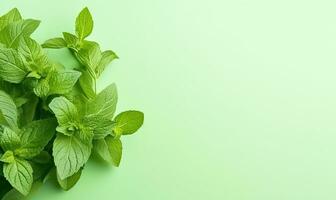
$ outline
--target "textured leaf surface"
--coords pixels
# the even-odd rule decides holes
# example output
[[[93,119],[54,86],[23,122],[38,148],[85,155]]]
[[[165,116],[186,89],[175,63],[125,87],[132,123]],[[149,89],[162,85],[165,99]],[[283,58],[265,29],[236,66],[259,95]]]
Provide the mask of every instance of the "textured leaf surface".
[[[4,118],[0,121],[3,125],[7,125],[10,127],[14,128],[18,126],[17,123],[18,117],[17,108],[12,98],[6,93],[0,90],[0,113],[3,117]]]
[[[144,120],[144,115],[142,112],[136,111],[125,111],[116,116],[115,119],[116,124],[115,131],[119,134],[127,135],[132,134],[138,130],[142,125]]]
[[[51,39],[50,39],[46,41],[42,44],[42,47],[45,48],[58,49],[67,47],[67,45],[66,41],[62,38],[53,38]]]
[[[40,154],[43,149],[48,143],[54,135],[56,126],[56,120],[54,119],[42,119],[44,120],[40,120],[34,121],[25,126],[21,131],[19,135],[21,143],[20,148],[16,149],[15,151],[16,155],[18,155],[26,159],[31,158]]]
[[[58,134],[54,142],[53,151],[53,155],[58,174],[61,179],[64,179],[71,176],[77,172],[87,161],[91,153],[91,147],[92,147],[91,143],[85,143],[78,138],[74,136],[67,136],[60,134]]]
[[[78,113],[77,109],[74,104],[64,97],[58,97],[53,99],[49,106],[56,116],[57,120],[58,121],[60,125],[67,124],[70,122],[74,122],[77,121],[78,117]]]
[[[31,19],[26,19],[28,20],[21,20],[10,24],[0,32],[0,43],[2,43],[6,45],[6,47],[11,48],[17,48],[19,44],[19,42],[22,37],[26,37],[29,36],[36,30],[40,23],[40,21]]]
[[[80,13],[76,19],[76,32],[78,36],[81,40],[85,38],[90,35],[93,29],[93,22],[91,14],[86,6]]]
[[[0,17],[0,30],[1,30],[11,23],[16,22],[14,21],[18,21],[22,19],[21,15],[17,8],[14,8],[7,13]]]
[[[13,83],[19,83],[25,78],[29,71],[25,64],[24,58],[15,50],[14,49],[0,48],[0,75],[3,80]]]
[[[5,177],[10,183],[14,188],[24,195],[27,195],[30,191],[33,181],[33,170],[31,166],[28,161],[23,160],[19,159],[16,158],[14,162],[8,164],[4,164],[3,172]]]
[[[91,114],[98,115],[103,118],[108,119],[112,119],[116,109],[117,101],[118,98],[116,85],[115,84],[111,84],[98,94],[96,98],[88,104],[88,114]]]

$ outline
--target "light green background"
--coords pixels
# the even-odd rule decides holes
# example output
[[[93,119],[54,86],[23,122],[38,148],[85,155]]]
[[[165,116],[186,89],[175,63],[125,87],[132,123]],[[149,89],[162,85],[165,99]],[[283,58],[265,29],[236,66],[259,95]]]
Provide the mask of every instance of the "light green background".
[[[104,49],[114,49],[121,59],[113,63],[99,81],[101,88],[114,81],[118,85],[120,99],[118,110],[137,109],[145,111],[145,125],[138,134],[124,139],[124,155],[120,169],[90,161],[78,185],[69,192],[62,192],[49,183],[43,186],[34,196],[33,200],[86,200],[99,199],[132,200],[313,200],[336,200],[336,194],[336,49],[336,22],[335,1],[317,0],[313,1],[283,0],[166,0],[93,0],[89,1],[69,0],[1,0],[0,5],[1,14],[15,6],[21,10],[24,16],[41,19],[42,23],[34,37],[41,42],[50,37],[59,36],[62,31],[73,31],[75,17],[84,6],[88,6],[93,14],[95,22],[94,33],[90,39],[99,41]],[[56,58],[60,53],[49,51]]]

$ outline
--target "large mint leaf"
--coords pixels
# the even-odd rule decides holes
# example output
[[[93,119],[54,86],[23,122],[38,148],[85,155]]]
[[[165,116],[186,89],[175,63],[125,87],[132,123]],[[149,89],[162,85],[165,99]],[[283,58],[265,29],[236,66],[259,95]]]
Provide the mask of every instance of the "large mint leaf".
[[[116,127],[115,125],[114,132],[118,135],[122,135],[120,134],[127,135],[132,134],[136,132],[142,125],[144,120],[144,115],[142,112],[133,110],[131,111],[126,111],[119,114],[115,117],[114,121],[116,122]]]
[[[53,149],[53,154],[54,160],[57,170],[58,176],[59,174],[60,179],[64,179],[69,177],[75,174],[87,161],[91,153],[92,146],[91,142],[85,143],[77,137],[73,136],[66,136],[62,134],[58,134],[54,142]]]
[[[48,63],[48,59],[45,53],[40,45],[34,40],[28,37],[22,37],[20,40],[18,49],[19,53],[20,53],[25,57],[27,61],[31,63],[33,69],[37,71],[41,71]]]
[[[14,188],[24,195],[27,195],[30,191],[33,181],[33,170],[31,166],[28,161],[23,160],[16,158],[15,158],[14,162],[6,164],[4,164],[3,171],[5,177],[10,183]]]
[[[13,83],[20,83],[26,76],[29,72],[29,70],[26,65],[23,57],[15,50],[14,49],[0,48],[0,77],[4,80]]]
[[[6,125],[14,129],[17,127],[18,127],[17,121],[18,119],[17,108],[12,98],[6,93],[0,90],[0,115],[2,116],[0,122],[2,125]]]
[[[66,125],[70,123],[71,122],[76,122],[78,119],[78,112],[76,106],[67,99],[64,97],[57,97],[56,99],[55,97],[49,105],[50,109],[53,111],[56,116],[57,120],[60,125]]]
[[[13,8],[13,9],[9,11],[9,12],[4,15],[0,17],[0,30],[1,30],[7,26],[11,23],[13,23],[13,22],[21,20],[22,18],[20,14],[20,13],[17,8]]]
[[[76,19],[76,33],[78,37],[82,40],[91,34],[91,33],[93,29],[93,22],[92,17],[87,7],[81,11]]]
[[[40,154],[41,152],[51,139],[54,135],[56,126],[57,124],[55,119],[42,119],[44,120],[40,120],[34,121],[28,124],[25,127],[24,126],[20,132],[19,137],[20,135],[21,144],[20,148],[19,148],[15,150],[15,154],[20,156],[21,157],[26,159],[31,158]]]
[[[117,89],[115,84],[111,84],[98,94],[96,98],[88,103],[87,110],[87,114],[90,115],[97,115],[103,118],[108,119],[112,119],[116,109],[117,100],[118,98],[117,93]]]
[[[22,37],[29,36],[36,30],[40,23],[40,21],[31,19],[26,19],[28,20],[21,20],[10,24],[0,32],[0,43],[2,43],[6,45],[6,47],[11,48],[17,48],[19,44],[19,42]]]

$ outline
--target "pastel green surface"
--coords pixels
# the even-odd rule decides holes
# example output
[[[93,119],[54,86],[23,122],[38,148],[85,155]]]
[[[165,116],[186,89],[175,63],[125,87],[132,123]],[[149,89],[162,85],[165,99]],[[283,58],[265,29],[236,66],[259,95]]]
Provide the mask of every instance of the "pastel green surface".
[[[103,49],[113,49],[121,58],[110,66],[99,82],[100,88],[115,81],[119,91],[118,111],[129,109],[139,109],[145,112],[145,125],[136,135],[124,138],[124,155],[119,169],[93,161],[89,162],[78,185],[69,192],[63,192],[48,182],[34,195],[33,200],[113,199],[124,200],[205,200],[335,200],[336,164],[335,158],[336,148],[336,58],[336,25],[335,2],[324,0],[315,1],[291,0],[274,1],[264,0],[239,0],[235,1],[213,0],[172,0],[168,1],[158,0],[87,1],[67,0],[48,1],[44,0],[1,0],[0,11],[4,13],[13,7],[18,7],[25,17],[41,19],[43,23],[33,37],[41,42],[55,36],[60,36],[62,31],[74,31],[74,18],[84,6],[88,6],[93,14],[95,25],[93,34],[90,38],[101,43]],[[65,51],[48,51],[55,59],[69,54]],[[63,62],[71,64],[71,56]]]

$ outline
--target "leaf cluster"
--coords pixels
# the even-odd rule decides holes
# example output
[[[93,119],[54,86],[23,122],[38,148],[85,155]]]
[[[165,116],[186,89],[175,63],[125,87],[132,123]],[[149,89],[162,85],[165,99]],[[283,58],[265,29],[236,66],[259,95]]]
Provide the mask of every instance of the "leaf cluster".
[[[21,199],[30,194],[32,188],[49,178],[54,177],[62,189],[68,190],[76,184],[80,177],[86,163],[93,153],[113,165],[119,166],[122,154],[122,146],[121,137],[135,133],[143,125],[144,115],[139,111],[131,110],[115,115],[116,107],[118,98],[116,84],[111,84],[98,93],[96,85],[97,80],[107,66],[118,57],[112,50],[102,51],[98,43],[86,39],[93,31],[93,19],[87,7],[82,10],[76,19],[74,34],[66,32],[60,37],[49,39],[41,45],[31,37],[41,22],[34,19],[23,19],[18,9],[14,8],[7,13],[0,17],[0,173],[0,198],[5,200],[17,198]],[[54,49],[67,48],[80,63],[80,68],[71,68],[49,58],[44,48],[50,48]]]

